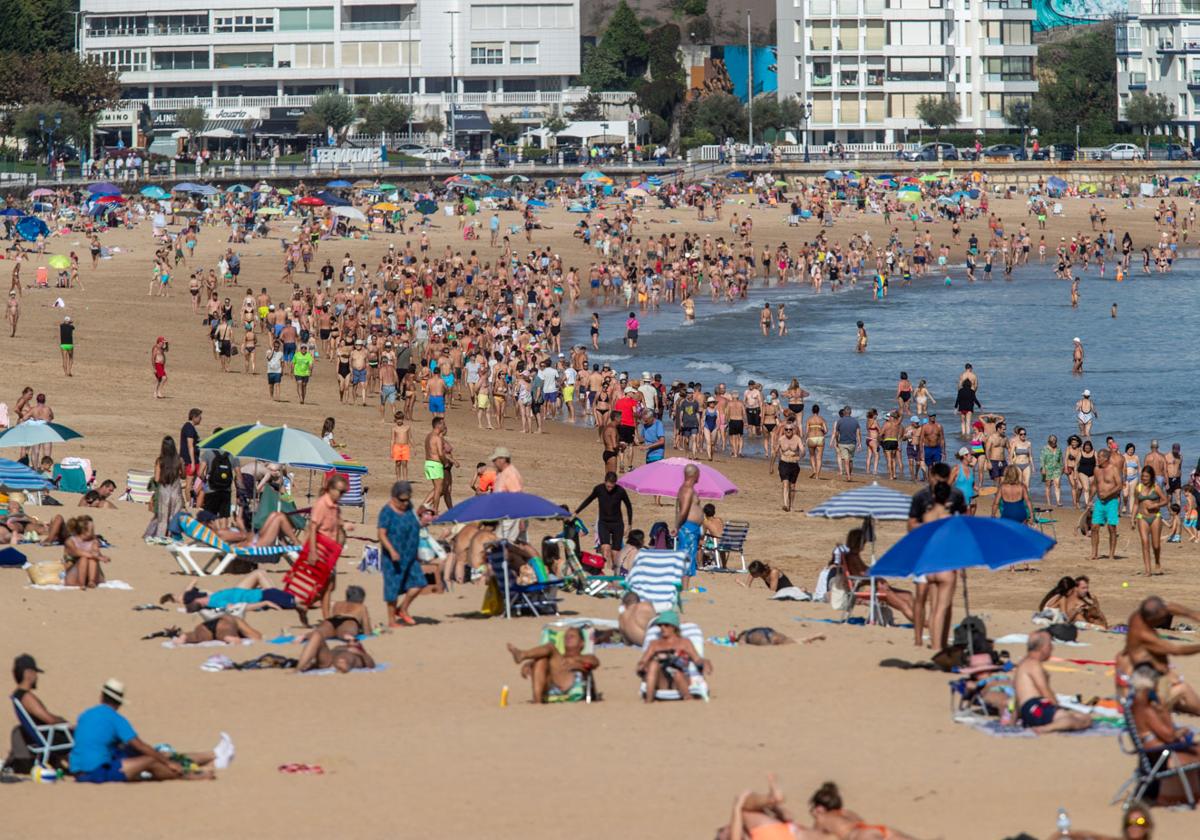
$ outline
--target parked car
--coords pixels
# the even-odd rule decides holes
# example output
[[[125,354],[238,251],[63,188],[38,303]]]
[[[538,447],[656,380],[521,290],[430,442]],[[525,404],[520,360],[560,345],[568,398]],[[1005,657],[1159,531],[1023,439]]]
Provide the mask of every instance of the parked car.
[[[1168,144],[1159,146],[1151,146],[1149,154],[1150,159],[1159,160],[1168,160],[1172,161],[1181,160],[1187,160],[1189,156],[1188,150],[1178,144]]]
[[[939,159],[939,148],[941,149],[941,160],[960,160],[958,151],[951,143],[926,143],[917,149],[904,151],[901,154],[902,159],[908,161],[935,161]]]
[[[984,158],[1007,158],[1013,160],[1027,160],[1027,153],[1023,147],[1012,144],[996,144],[984,148],[982,154]]]
[[[450,148],[438,146],[429,146],[410,153],[413,157],[437,163],[450,163],[455,159],[456,153]]]
[[[1050,150],[1053,149],[1053,159],[1057,161],[1071,161],[1076,159],[1077,149],[1073,144],[1063,143],[1040,147],[1037,151],[1032,153],[1032,159],[1037,160],[1050,160]]]
[[[412,156],[416,156],[420,152],[426,148],[424,145],[411,142],[405,142],[397,145],[394,149],[395,151]]]
[[[1142,160],[1144,156],[1143,150],[1134,144],[1126,143],[1115,143],[1100,149],[1100,155],[1101,159],[1112,160]]]

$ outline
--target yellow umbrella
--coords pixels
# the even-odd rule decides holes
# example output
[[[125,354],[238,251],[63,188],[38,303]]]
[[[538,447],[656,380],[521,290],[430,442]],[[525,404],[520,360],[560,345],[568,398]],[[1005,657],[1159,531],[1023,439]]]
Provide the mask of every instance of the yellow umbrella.
[[[382,202],[374,205],[372,209],[387,212],[393,212],[401,209],[400,205],[398,205],[392,202]]]

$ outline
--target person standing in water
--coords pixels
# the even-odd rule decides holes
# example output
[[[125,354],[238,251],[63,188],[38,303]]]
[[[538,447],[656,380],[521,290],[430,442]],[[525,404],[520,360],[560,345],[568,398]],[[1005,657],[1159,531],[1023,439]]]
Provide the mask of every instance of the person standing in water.
[[[856,352],[861,353],[865,353],[868,345],[868,339],[867,332],[865,328],[864,322],[860,320],[857,323],[857,339]]]
[[[1090,440],[1091,424],[1099,417],[1089,389],[1084,389],[1081,398],[1075,406],[1080,435],[1085,440]]]
[[[769,337],[771,333],[773,325],[773,319],[771,307],[769,302],[765,302],[760,312],[760,326],[761,332],[764,337]]]
[[[1073,373],[1077,375],[1082,375],[1083,371],[1084,355],[1084,349],[1080,338],[1076,337],[1073,340],[1074,344],[1073,355]]]

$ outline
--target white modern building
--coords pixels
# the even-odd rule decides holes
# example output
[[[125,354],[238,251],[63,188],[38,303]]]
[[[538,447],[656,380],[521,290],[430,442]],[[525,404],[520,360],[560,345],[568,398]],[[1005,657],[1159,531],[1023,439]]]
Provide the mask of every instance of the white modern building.
[[[777,0],[778,62],[778,95],[811,104],[808,143],[891,143],[914,139],[922,124],[916,113],[917,102],[925,96],[956,97],[961,117],[954,130],[1005,129],[1004,113],[1012,101],[1030,98],[1037,88],[1034,70],[1037,49],[1032,40],[1033,8],[1030,0]]]
[[[192,6],[185,0],[81,0],[80,50],[120,69],[126,107],[106,115],[105,123],[111,130],[148,109],[158,134],[171,130],[175,110],[196,105],[208,109],[209,122],[238,132],[249,125],[263,132],[287,133],[316,94],[332,89],[357,96],[395,94],[413,103],[419,116],[436,114],[445,121],[449,107],[480,109],[502,108],[514,118],[537,122],[582,99],[586,92],[568,87],[580,70],[579,0],[269,0],[266,6],[245,7],[242,0],[212,0]]]
[[[1197,141],[1200,124],[1200,0],[1130,0],[1127,18],[1117,22],[1116,39],[1118,119],[1125,120],[1125,107],[1131,94],[1138,91],[1164,95],[1175,111],[1174,128],[1191,142]]]

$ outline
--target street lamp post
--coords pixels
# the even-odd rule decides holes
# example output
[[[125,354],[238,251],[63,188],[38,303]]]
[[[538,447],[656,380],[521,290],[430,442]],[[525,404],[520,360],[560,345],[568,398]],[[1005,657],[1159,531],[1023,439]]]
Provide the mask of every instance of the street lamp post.
[[[53,179],[53,137],[56,131],[60,129],[62,124],[62,120],[61,115],[55,113],[52,124],[48,124],[44,115],[39,115],[38,120],[39,131],[47,137],[47,179]]]
[[[812,103],[808,101],[800,103],[801,114],[803,121],[803,138],[804,154],[803,159],[805,163],[810,163],[810,156],[808,140],[809,131],[808,130],[808,125],[811,118],[812,108]]]
[[[457,88],[455,61],[455,33],[457,18],[460,10],[447,10],[442,13],[450,16],[451,27],[450,36],[450,49],[449,53],[450,63],[451,89],[449,120],[450,142],[452,150],[457,150],[455,126],[455,120]]]

